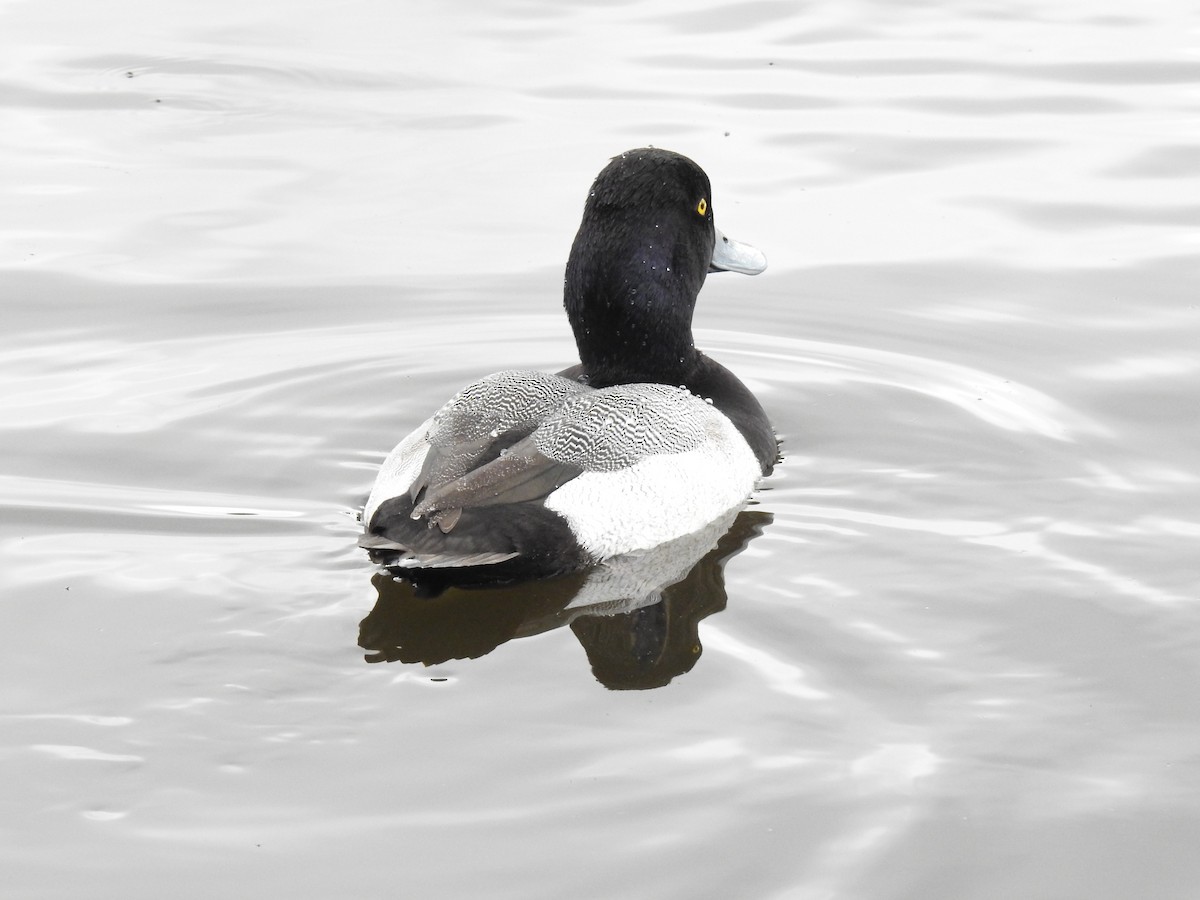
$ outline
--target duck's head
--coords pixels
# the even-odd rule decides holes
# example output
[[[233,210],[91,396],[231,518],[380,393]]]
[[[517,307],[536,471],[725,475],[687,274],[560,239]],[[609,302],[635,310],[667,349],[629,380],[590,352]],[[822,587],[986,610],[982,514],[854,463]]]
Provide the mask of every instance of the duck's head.
[[[601,171],[592,186],[566,268],[564,302],[588,381],[595,386],[642,381],[680,384],[696,358],[691,325],[695,301],[709,271],[736,271],[754,275],[766,269],[766,258],[755,248],[727,239],[715,228],[710,183],[704,171],[689,158],[666,150],[643,148],[620,154]]]

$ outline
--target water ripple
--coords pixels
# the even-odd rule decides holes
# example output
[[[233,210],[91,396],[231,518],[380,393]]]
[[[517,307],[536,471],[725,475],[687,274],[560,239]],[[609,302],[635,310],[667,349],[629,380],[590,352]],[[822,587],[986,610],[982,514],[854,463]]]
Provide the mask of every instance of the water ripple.
[[[1062,441],[1072,441],[1084,434],[1103,434],[1107,430],[1098,422],[1031,387],[968,366],[880,349],[793,338],[699,331],[707,347],[738,352],[751,360],[756,377],[780,383],[834,384],[863,383],[895,387],[929,396],[965,411],[991,425],[1008,431],[1032,433]]]

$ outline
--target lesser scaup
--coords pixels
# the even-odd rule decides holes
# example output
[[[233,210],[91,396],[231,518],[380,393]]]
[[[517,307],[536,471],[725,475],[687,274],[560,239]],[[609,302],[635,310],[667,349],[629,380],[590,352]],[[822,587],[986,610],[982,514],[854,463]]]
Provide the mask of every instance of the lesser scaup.
[[[767,262],[757,249],[726,239],[714,226],[709,178],[695,162],[676,153],[646,147],[614,157],[593,183],[566,268],[564,303],[582,362],[556,375],[524,370],[502,371],[467,386],[398,445],[384,462],[363,512],[364,535],[360,542],[375,561],[405,570],[410,577],[483,582],[547,576],[575,570],[617,555],[644,550],[697,530],[745,502],[760,477],[770,473],[778,455],[777,441],[761,404],[732,373],[694,348],[691,316],[708,271],[762,272]]]

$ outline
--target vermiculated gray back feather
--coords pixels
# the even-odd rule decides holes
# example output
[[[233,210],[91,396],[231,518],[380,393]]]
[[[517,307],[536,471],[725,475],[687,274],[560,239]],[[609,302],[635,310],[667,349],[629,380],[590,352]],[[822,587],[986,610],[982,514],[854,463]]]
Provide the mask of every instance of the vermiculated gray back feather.
[[[460,477],[500,451],[496,448],[507,446],[529,434],[569,396],[589,389],[577,382],[555,375],[529,370],[508,370],[485,377],[462,389],[435,414],[426,436],[431,452],[421,473],[412,486],[413,497],[424,486],[438,486]]]
[[[435,447],[444,447],[460,441],[474,441],[525,426],[531,430],[570,395],[586,390],[583,385],[560,376],[529,370],[508,370],[485,377],[462,389],[434,415],[426,440]]]
[[[532,439],[538,450],[551,459],[577,466],[586,471],[613,471],[629,467],[650,455],[682,453],[695,448],[705,439],[705,423],[708,413],[705,403],[685,389],[664,385],[647,383],[615,386],[567,397],[556,415],[533,433]]]

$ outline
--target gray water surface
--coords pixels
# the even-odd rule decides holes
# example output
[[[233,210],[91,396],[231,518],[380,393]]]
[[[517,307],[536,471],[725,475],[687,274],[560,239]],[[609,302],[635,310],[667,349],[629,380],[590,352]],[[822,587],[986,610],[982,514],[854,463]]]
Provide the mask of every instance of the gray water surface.
[[[1200,608],[1198,431],[1200,344],[1196,23],[1184,4],[1032,3],[477,4],[77,4],[4,6],[6,145],[0,151],[0,505],[1,756],[7,769],[0,864],[13,897],[338,897],[1193,898],[1200,883]],[[394,593],[355,546],[359,510],[384,452],[466,381],[514,365],[557,370],[575,359],[560,300],[562,267],[589,181],[612,153],[646,143],[686,152],[709,170],[720,227],[766,251],[772,267],[761,277],[711,276],[697,310],[697,342],[754,388],[782,436],[785,459],[704,574],[705,598],[589,617],[550,589],[427,599]],[[623,639],[665,630],[674,653],[665,686],[632,691],[608,680]]]

